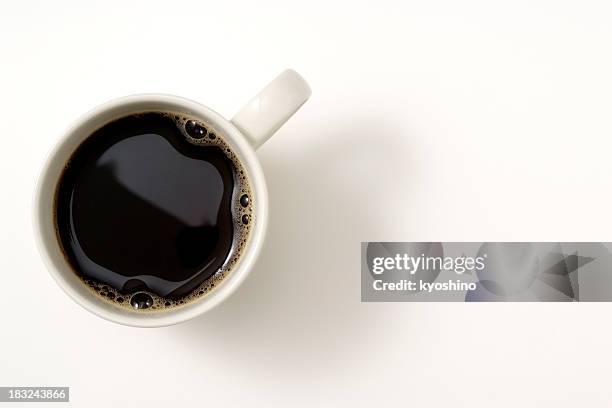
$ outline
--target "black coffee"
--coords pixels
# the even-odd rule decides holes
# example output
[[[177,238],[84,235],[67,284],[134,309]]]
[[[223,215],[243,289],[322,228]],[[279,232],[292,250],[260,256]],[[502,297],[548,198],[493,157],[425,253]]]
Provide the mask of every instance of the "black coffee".
[[[163,112],[148,112],[118,119],[100,128],[78,147],[68,163],[58,185],[56,200],[56,219],[58,235],[66,257],[76,272],[94,292],[108,301],[134,309],[158,309],[178,306],[205,294],[228,273],[237,260],[246,241],[253,221],[253,200],[242,165],[219,133],[206,124],[185,116]]]

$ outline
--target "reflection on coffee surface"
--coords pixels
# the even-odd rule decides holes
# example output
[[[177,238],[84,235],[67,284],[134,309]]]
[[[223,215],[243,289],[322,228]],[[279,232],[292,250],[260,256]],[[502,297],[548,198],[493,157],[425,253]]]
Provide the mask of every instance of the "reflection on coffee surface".
[[[238,260],[247,241],[253,222],[253,198],[246,173],[238,158],[220,134],[208,124],[186,116],[169,112],[147,112],[121,118],[107,124],[95,132],[78,147],[67,164],[57,188],[55,208],[57,231],[65,255],[75,271],[96,295],[119,306],[135,310],[161,310],[181,306],[204,296],[229,273]]]

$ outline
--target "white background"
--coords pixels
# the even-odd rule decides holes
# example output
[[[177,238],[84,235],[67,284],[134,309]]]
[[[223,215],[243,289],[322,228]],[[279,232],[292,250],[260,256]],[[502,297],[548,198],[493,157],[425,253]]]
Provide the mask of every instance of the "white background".
[[[611,404],[612,329],[610,304],[360,304],[360,241],[495,240],[603,241],[612,239],[611,149],[612,121],[612,9],[609,1],[484,1],[327,2],[144,1],[140,2],[5,1],[0,8],[0,226],[0,385],[70,385],[72,407],[253,406],[576,407],[602,407]],[[167,92],[198,100],[229,117],[267,82],[287,66],[296,69],[311,83],[313,98],[258,153],[267,176],[271,205],[269,234],[260,260],[247,281],[231,299],[201,318],[182,325],[160,329],[133,329],[106,322],[84,311],[62,293],[44,269],[32,240],[30,203],[35,180],[46,153],[71,121],[92,107],[114,97],[141,92]]]

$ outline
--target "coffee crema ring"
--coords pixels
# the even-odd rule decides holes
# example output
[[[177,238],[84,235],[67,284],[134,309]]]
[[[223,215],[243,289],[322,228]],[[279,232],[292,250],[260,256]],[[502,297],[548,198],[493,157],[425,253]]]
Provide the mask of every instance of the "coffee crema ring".
[[[248,242],[254,221],[254,198],[246,172],[239,158],[218,130],[210,124],[196,118],[181,113],[152,111],[120,118],[103,126],[77,148],[67,163],[56,193],[56,220],[57,234],[67,259],[75,272],[95,296],[118,307],[144,313],[162,311],[184,306],[204,297],[223,281],[236,266]],[[104,206],[106,197],[126,199],[136,209],[143,207],[148,217],[142,225],[161,225],[178,231],[176,253],[168,251],[170,258],[178,256],[178,262],[183,262],[185,271],[196,270],[203,259],[198,251],[206,246],[207,239],[199,228],[214,233],[201,219],[189,219],[189,211],[180,212],[183,208],[194,209],[195,203],[182,202],[154,183],[160,178],[167,182],[170,190],[183,183],[197,182],[197,177],[183,173],[169,177],[163,170],[171,171],[172,157],[159,156],[168,146],[159,147],[159,141],[146,142],[155,147],[143,153],[151,155],[145,160],[139,157],[144,170],[128,160],[138,153],[138,144],[129,142],[111,152],[115,145],[108,143],[109,137],[114,137],[118,144],[131,137],[150,136],[142,134],[130,135],[139,126],[148,126],[147,120],[159,125],[160,133],[170,145],[188,151],[192,150],[196,156],[203,154],[198,148],[216,147],[215,154],[222,153],[230,167],[233,185],[229,199],[231,222],[226,227],[231,229],[231,239],[228,243],[229,250],[223,260],[211,275],[185,293],[181,293],[179,284],[177,293],[161,294],[144,282],[157,282],[151,278],[146,278],[148,272],[162,274],[163,268],[153,269],[158,265],[149,259],[164,253],[164,247],[154,250],[156,240],[142,244],[136,239],[129,241],[130,236],[146,241],[149,237],[132,231],[113,231],[101,221],[89,220],[95,212],[87,210],[88,205],[99,205],[103,210],[97,209],[97,217],[106,217],[121,230],[122,224],[112,218],[113,214],[103,214],[107,207],[117,210],[111,205]],[[87,188],[95,184],[82,181],[80,170],[95,181],[109,181],[108,172],[119,180],[111,180],[121,187],[133,183],[131,190],[117,195],[115,185],[108,191],[112,193],[98,202],[88,195]],[[127,247],[130,243],[137,247],[134,256],[142,256],[142,263],[138,263],[136,258],[122,263],[120,259],[104,259],[99,249],[90,244],[96,240],[105,242],[106,248],[124,245],[127,251],[115,250],[117,254],[126,254],[125,259],[131,256]],[[114,261],[118,265],[133,264],[143,271],[139,276],[123,275],[123,284],[111,285],[118,272],[101,277],[100,267],[109,270]],[[79,236],[66,234],[65,227],[79,224],[95,226],[103,230],[94,238],[75,243]],[[75,255],[76,250],[88,250],[93,254],[106,261],[107,265],[91,266],[82,254]],[[134,200],[134,193],[140,189],[145,192],[146,200],[157,201],[149,208]],[[81,153],[98,159],[98,167],[92,168],[91,161],[81,160]],[[134,221],[127,217],[122,225],[136,230]],[[187,218],[179,223],[189,227],[182,230],[174,225],[180,217]],[[97,144],[87,141],[104,135],[108,138]],[[190,159],[175,169],[190,168]],[[150,271],[140,266],[149,262],[154,268]],[[155,220],[160,208],[166,211]],[[123,131],[129,135],[124,138],[118,135]],[[169,169],[159,167],[158,163],[164,163]],[[105,161],[105,154],[114,160]],[[78,218],[79,210],[86,216]],[[214,163],[221,161],[211,156]],[[96,179],[102,173],[106,178]],[[155,161],[151,163],[155,158],[168,159]],[[132,215],[137,218],[140,214],[136,212]],[[190,191],[186,186],[182,191]],[[146,177],[151,174],[159,177]],[[66,187],[74,187],[73,191]],[[158,261],[163,262],[162,256]]]

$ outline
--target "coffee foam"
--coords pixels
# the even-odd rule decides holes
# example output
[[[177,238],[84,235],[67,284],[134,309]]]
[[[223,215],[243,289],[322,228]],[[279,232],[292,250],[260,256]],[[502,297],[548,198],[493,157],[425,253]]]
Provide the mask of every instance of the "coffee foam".
[[[106,302],[135,312],[136,308],[131,303],[132,297],[137,294],[145,293],[151,297],[152,305],[145,309],[138,309],[139,313],[159,312],[183,307],[205,297],[210,293],[238,266],[241,255],[249,241],[252,226],[256,220],[254,218],[254,198],[246,172],[239,158],[231,147],[224,139],[223,135],[209,123],[180,113],[168,112],[157,112],[173,120],[179,130],[189,143],[198,146],[218,146],[230,160],[232,164],[234,177],[234,189],[231,202],[232,207],[231,211],[234,230],[232,246],[227,259],[218,271],[188,295],[180,298],[173,299],[165,298],[147,290],[142,290],[131,293],[123,293],[107,284],[77,274],[96,296]],[[185,131],[185,126],[188,121],[193,121],[206,129],[206,135],[201,138],[193,138]],[[241,204],[241,198],[245,195],[249,198],[246,206]],[[248,223],[243,221],[246,216]],[[70,164],[69,160],[66,167]]]

